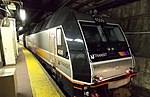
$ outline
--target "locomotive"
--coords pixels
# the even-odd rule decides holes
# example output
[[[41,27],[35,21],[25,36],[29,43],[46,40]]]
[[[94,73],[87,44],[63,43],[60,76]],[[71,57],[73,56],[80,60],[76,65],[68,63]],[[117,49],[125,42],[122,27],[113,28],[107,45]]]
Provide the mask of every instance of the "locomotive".
[[[62,86],[65,91],[72,97],[108,97],[103,93],[110,89],[118,88],[127,84],[131,81],[131,79],[135,74],[133,70],[135,65],[134,58],[132,54],[127,40],[121,28],[118,24],[110,23],[99,23],[95,22],[95,21],[91,15],[84,13],[79,13],[69,9],[65,7],[55,12],[52,16],[50,16],[46,19],[37,25],[33,31],[25,35],[24,40],[24,45],[45,62],[49,65],[51,73]],[[93,96],[97,94],[99,96]]]

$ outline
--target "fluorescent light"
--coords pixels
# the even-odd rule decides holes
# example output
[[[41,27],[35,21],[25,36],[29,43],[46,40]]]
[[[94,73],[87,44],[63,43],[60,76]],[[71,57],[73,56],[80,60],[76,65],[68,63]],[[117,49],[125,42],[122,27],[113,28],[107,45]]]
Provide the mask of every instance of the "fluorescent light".
[[[26,13],[24,9],[20,9],[20,17],[22,21],[25,21],[26,17]]]

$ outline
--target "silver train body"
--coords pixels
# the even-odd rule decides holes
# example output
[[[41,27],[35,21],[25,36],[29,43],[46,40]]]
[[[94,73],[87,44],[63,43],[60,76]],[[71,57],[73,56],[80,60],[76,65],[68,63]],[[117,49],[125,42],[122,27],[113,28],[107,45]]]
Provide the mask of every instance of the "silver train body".
[[[118,24],[106,23],[96,23],[90,15],[78,13],[68,9],[69,8],[65,8],[58,11],[52,16],[45,20],[44,25],[38,24],[43,27],[38,31],[33,31],[24,37],[24,41],[25,46],[40,57],[44,61],[50,66],[52,74],[67,92],[71,97],[82,97],[89,96],[93,97],[94,93],[101,95],[100,87],[105,86],[108,90],[120,87],[129,83],[133,75],[136,75],[133,73],[134,63],[134,59],[129,47],[127,40],[123,32]],[[102,95],[106,97],[103,93]]]

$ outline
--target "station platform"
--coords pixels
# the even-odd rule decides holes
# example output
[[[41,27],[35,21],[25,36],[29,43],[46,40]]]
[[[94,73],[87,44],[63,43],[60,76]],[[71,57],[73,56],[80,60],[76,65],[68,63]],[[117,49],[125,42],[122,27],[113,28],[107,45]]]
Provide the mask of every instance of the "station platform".
[[[32,54],[31,52],[30,52],[26,49],[23,46],[19,45],[19,57],[17,59],[17,63],[15,67],[16,67],[17,83],[17,97],[65,97],[65,95],[64,95],[56,84],[51,77],[47,73],[38,61]]]

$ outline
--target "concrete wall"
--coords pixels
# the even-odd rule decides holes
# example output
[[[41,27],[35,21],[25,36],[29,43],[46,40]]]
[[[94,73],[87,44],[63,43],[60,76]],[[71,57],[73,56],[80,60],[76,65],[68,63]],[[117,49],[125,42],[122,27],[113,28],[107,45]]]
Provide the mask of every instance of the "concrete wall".
[[[131,48],[133,53],[136,58],[136,67],[139,71],[139,74],[134,78],[133,82],[137,85],[144,87],[148,89],[150,89],[150,6],[150,0],[139,0],[139,1],[116,8],[111,9],[106,12],[105,13],[110,16],[111,19],[110,20],[112,21],[120,24],[125,32],[125,33],[127,37]]]
[[[139,71],[137,76],[135,77],[133,81],[135,84],[139,86],[144,87],[150,90],[150,59],[148,58],[136,58],[136,67]]]
[[[130,31],[134,32],[145,31],[150,31],[150,10],[149,6],[150,4],[150,0],[140,0],[134,3],[131,3],[120,7],[108,10],[107,13],[110,17],[110,18],[115,20],[115,22],[120,23],[120,24],[123,28],[124,30],[128,32],[128,31],[132,32]]]

